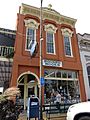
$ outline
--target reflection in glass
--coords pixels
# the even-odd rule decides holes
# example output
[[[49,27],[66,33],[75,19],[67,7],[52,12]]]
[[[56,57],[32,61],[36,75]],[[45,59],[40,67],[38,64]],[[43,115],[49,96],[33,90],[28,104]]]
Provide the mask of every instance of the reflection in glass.
[[[80,100],[80,94],[78,81],[74,81],[60,80],[45,80],[45,91],[46,99],[50,99],[51,98],[52,90],[55,92],[57,91],[61,94],[62,98],[62,102],[79,102]]]

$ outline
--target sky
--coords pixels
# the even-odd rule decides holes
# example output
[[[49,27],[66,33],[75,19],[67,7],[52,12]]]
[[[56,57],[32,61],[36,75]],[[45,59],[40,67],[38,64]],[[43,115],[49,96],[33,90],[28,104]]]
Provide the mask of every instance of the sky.
[[[57,11],[61,14],[65,16],[70,17],[76,19],[77,19],[76,26],[75,24],[76,32],[82,34],[86,33],[90,34],[90,0],[43,0],[43,7],[48,7],[49,4],[52,4],[52,9],[56,10]],[[37,7],[40,7],[41,3],[41,0],[0,0],[0,27],[3,28],[14,30],[16,29],[16,24],[17,14],[19,11],[19,6],[21,6],[21,3],[25,3],[26,4]]]

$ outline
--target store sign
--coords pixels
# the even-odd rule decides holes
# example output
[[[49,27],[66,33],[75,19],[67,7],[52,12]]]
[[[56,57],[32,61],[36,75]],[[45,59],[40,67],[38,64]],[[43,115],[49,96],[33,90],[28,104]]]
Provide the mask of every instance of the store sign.
[[[47,66],[58,67],[62,67],[62,62],[61,61],[57,61],[44,59],[42,64],[45,66]]]

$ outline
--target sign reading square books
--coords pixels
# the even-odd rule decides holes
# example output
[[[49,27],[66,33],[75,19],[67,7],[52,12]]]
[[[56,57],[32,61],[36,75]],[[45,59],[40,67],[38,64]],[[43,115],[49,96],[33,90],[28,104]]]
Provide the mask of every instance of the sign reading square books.
[[[42,63],[45,67],[46,66],[58,67],[62,67],[62,62],[61,61],[57,61],[44,59],[43,58]]]

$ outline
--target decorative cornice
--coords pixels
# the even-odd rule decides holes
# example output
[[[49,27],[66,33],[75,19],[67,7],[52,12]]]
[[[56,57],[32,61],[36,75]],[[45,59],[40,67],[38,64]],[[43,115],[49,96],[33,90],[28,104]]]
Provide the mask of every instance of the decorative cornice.
[[[31,27],[35,29],[38,29],[39,23],[38,23],[33,19],[27,19],[29,20],[24,20],[26,28],[27,27]]]
[[[82,34],[77,34],[78,41],[79,47],[81,51],[85,51],[90,52],[90,35],[88,34],[80,35]]]
[[[43,10],[42,15],[43,13],[42,17],[43,15],[43,20],[47,19],[52,20],[59,24],[63,24],[61,23],[65,24],[70,25],[70,26],[75,27],[76,19],[75,19],[68,17],[62,15],[56,11],[52,9],[48,8],[44,7],[46,8],[43,8]],[[21,5],[20,14],[25,14],[23,15],[30,14],[39,18],[40,20],[40,8],[34,7],[29,5],[23,4]]]
[[[72,37],[73,31],[69,30],[71,29],[65,28],[63,29],[61,29],[62,33],[62,35],[66,35]]]
[[[90,52],[90,44],[82,43],[81,44],[80,42],[79,47],[81,51],[85,51]]]
[[[56,33],[57,28],[53,25],[52,24],[48,24],[46,25],[45,26],[45,31],[49,31],[55,33]]]
[[[67,24],[73,27],[75,27],[75,24],[77,20],[69,17],[67,17],[63,15],[62,16],[61,14],[60,19],[61,24]]]

